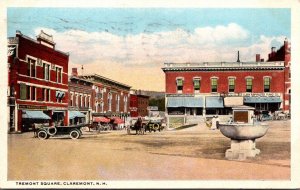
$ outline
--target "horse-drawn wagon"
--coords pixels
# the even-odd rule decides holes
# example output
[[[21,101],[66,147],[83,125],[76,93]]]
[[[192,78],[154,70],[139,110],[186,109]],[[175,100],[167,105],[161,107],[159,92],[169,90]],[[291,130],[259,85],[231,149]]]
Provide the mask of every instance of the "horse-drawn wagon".
[[[80,124],[80,125],[62,126],[40,127],[42,128],[37,129],[36,133],[38,138],[43,140],[48,138],[51,137],[63,135],[70,135],[68,136],[72,139],[77,139],[81,137],[82,135],[82,133],[81,128],[86,126],[86,124]]]

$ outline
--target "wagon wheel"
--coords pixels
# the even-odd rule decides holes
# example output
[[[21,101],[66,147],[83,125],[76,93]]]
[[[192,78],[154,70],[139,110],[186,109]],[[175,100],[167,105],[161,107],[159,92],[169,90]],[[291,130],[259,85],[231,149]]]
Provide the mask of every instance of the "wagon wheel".
[[[159,124],[155,123],[153,126],[154,132],[158,130],[159,130]]]
[[[49,138],[49,136],[45,130],[40,130],[37,135],[39,139],[44,140]]]
[[[78,139],[80,136],[80,132],[76,129],[74,129],[70,131],[70,135],[71,139]]]

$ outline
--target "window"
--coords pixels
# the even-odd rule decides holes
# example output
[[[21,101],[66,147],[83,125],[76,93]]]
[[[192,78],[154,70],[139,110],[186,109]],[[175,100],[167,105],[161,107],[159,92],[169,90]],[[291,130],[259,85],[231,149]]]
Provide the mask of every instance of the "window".
[[[26,99],[32,99],[30,98],[31,96],[31,87],[30,86],[26,86],[27,90],[26,89],[27,92]]]
[[[78,107],[82,107],[82,95],[79,95],[79,102]]]
[[[78,107],[78,95],[76,93],[75,98],[75,106]]]
[[[183,87],[183,79],[181,78],[177,78],[179,79],[176,79],[177,88],[177,92],[180,93],[182,93]]]
[[[31,87],[31,100],[35,100],[36,98],[36,88],[35,87]]]
[[[194,92],[199,93],[200,91],[200,79],[194,79]]]
[[[228,81],[229,88],[229,92],[234,92],[235,90],[235,79],[233,78],[229,78]]]
[[[104,102],[101,102],[101,113],[105,112],[104,111]]]
[[[27,98],[27,92],[26,94],[27,89],[25,84],[21,83],[20,86],[20,99],[22,100],[26,100]]]
[[[49,102],[50,100],[50,89],[46,89],[46,101]]]
[[[71,94],[70,97],[71,95],[70,102],[70,106],[73,106],[73,96],[74,96],[72,92]]]
[[[50,65],[45,63],[43,63],[44,78],[46,80],[50,80]]]
[[[265,77],[264,80],[264,92],[270,92],[270,80],[271,82],[270,77]]]
[[[31,77],[36,77],[36,61],[32,59],[28,58],[27,71],[27,75]]]
[[[127,112],[127,100],[128,102],[127,96],[124,96],[124,112]]]
[[[110,92],[108,95],[108,107],[109,105],[108,111],[111,111],[112,107],[112,95]]]
[[[117,102],[116,111],[119,112],[120,101],[120,97],[121,96],[117,95]]]
[[[253,80],[252,78],[246,78],[246,92],[252,92]]]
[[[62,83],[62,68],[56,67],[56,82],[58,83]]]
[[[45,101],[46,97],[46,89],[44,88],[42,88],[42,97],[41,101]]]
[[[211,92],[217,92],[217,78],[211,78]]]
[[[90,108],[90,98],[92,97],[88,96],[88,108]]]

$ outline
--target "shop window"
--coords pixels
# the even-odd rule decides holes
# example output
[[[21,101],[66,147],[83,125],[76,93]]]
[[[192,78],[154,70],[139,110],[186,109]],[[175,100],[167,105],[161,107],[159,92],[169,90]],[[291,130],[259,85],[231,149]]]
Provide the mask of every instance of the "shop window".
[[[25,84],[21,83],[20,86],[20,99],[22,100],[26,100],[27,98],[27,88]]]
[[[200,93],[200,79],[194,79],[193,83],[194,81],[194,92],[196,93]]]
[[[178,93],[182,93],[183,89],[183,79],[182,78],[178,78],[177,80],[176,78],[177,91]]]
[[[235,79],[234,78],[230,78],[228,79],[228,83],[229,87],[228,85],[229,89],[229,92],[234,92],[235,90]]]
[[[252,92],[253,84],[253,79],[251,78],[246,78],[246,92]]]
[[[217,78],[211,78],[211,92],[217,92]]]

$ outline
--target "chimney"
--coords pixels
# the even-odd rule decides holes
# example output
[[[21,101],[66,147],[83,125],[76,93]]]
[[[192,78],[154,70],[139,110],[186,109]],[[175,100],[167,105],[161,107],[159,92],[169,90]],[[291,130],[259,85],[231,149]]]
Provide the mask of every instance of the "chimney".
[[[78,75],[77,68],[72,68],[72,76],[73,76],[77,77]]]
[[[272,47],[271,50],[272,53],[276,51],[276,47]]]
[[[256,62],[260,62],[261,61],[260,56],[260,54],[256,54]]]
[[[240,62],[239,56],[239,52],[238,50],[238,55],[237,62]]]
[[[285,38],[284,43],[284,47],[285,51],[287,51],[289,47],[287,38]]]

